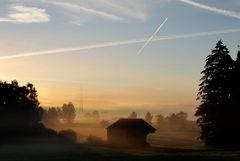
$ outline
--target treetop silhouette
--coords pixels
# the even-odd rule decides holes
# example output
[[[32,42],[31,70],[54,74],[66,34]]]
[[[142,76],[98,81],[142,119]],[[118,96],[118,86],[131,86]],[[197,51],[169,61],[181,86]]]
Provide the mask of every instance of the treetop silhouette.
[[[33,127],[39,123],[42,117],[42,108],[39,106],[40,104],[37,97],[36,90],[33,84],[29,83],[25,86],[19,86],[18,82],[15,80],[10,83],[0,81],[0,131],[13,130],[29,128]]]
[[[195,114],[198,118],[197,123],[201,128],[201,138],[207,145],[214,146],[219,146],[223,147],[230,146],[240,146],[240,132],[238,132],[240,127],[239,123],[240,123],[239,113],[240,111],[240,104],[239,75],[239,55],[236,61],[233,60],[229,54],[228,48],[227,48],[220,39],[217,43],[211,54],[207,56],[205,68],[202,72],[203,76],[200,80],[199,90],[197,99],[200,100],[200,104]]]

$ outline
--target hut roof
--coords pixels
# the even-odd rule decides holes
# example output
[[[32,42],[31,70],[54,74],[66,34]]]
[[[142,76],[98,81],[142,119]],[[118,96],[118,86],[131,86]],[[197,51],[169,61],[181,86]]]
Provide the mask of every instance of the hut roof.
[[[155,132],[157,130],[148,123],[142,119],[121,119],[119,120],[107,127],[107,129],[116,129],[129,130],[133,131],[131,130],[138,131],[145,131],[149,133]]]

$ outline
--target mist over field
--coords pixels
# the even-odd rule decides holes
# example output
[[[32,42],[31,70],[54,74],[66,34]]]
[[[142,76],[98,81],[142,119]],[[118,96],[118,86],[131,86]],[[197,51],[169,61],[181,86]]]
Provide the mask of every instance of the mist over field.
[[[171,122],[172,123],[167,123],[169,117],[173,116],[173,112],[162,116],[166,118],[166,122],[162,122],[156,123],[159,121],[158,116],[162,113],[154,111],[157,113],[151,113],[151,125],[155,127],[157,130],[154,134],[150,134],[147,138],[147,142],[152,146],[157,147],[180,148],[204,148],[204,144],[197,138],[200,136],[200,130],[197,126],[195,120],[190,120],[186,112],[186,118],[183,119],[182,122],[180,120]],[[89,138],[90,137],[94,137],[102,140],[107,142],[107,127],[117,121],[121,118],[129,118],[131,113],[126,110],[105,111],[87,110],[82,111],[82,109],[76,109],[77,113],[74,124],[60,124],[62,123],[52,124],[46,121],[45,125],[58,131],[65,129],[72,129],[77,133],[78,137],[78,141],[82,143],[87,143]],[[137,111],[137,118],[146,119],[147,112],[143,111]],[[96,112],[96,116],[92,116],[94,112]]]
[[[0,0],[0,161],[152,161],[240,161],[240,25],[240,0],[213,0],[209,1],[199,0],[33,0]]]

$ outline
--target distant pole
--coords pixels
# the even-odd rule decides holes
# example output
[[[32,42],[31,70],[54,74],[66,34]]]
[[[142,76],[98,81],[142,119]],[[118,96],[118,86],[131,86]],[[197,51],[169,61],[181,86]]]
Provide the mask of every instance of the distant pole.
[[[83,112],[83,88],[81,86],[80,93],[80,111]]]
[[[104,111],[101,111],[102,120],[104,120]]]

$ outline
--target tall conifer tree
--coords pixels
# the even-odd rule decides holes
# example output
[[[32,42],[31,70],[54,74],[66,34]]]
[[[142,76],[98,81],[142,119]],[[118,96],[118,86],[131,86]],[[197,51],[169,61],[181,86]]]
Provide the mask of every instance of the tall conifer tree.
[[[221,40],[216,44],[215,50],[214,48],[211,53],[206,59],[206,63],[205,68],[202,72],[203,76],[200,80],[201,82],[199,86],[199,91],[197,99],[202,100],[195,114],[198,118],[197,122],[201,129],[201,139],[208,145],[217,146],[226,145],[225,141],[228,136],[228,132],[229,126],[228,122],[226,119],[226,112],[229,105],[230,95],[231,91],[229,85],[232,79],[230,79],[233,66],[233,61],[229,54],[227,47],[223,44]]]

